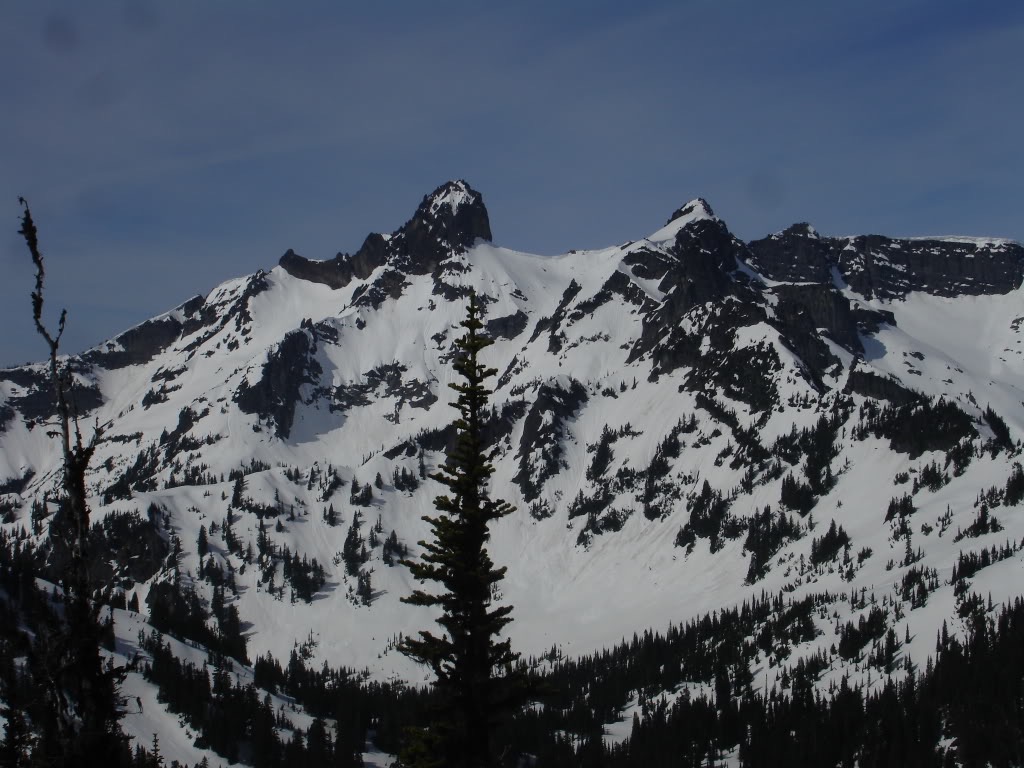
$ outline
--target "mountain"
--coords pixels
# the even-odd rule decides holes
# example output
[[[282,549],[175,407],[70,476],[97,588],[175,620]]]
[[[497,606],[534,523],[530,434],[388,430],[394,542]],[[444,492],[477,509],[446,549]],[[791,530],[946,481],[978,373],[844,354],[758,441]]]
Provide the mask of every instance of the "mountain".
[[[542,257],[495,246],[483,197],[465,182],[452,180],[425,197],[409,221],[390,234],[370,234],[356,252],[317,262],[288,250],[275,268],[230,281],[67,361],[81,424],[109,424],[88,476],[94,520],[100,523],[97,572],[116,586],[118,654],[134,655],[140,630],[174,632],[173,653],[200,663],[200,647],[222,642],[229,656],[286,660],[297,647],[313,669],[324,663],[361,671],[365,680],[425,682],[424,672],[394,650],[396,638],[430,626],[432,613],[399,602],[414,586],[399,557],[415,557],[438,486],[427,478],[452,441],[451,350],[470,290],[481,296],[493,345],[484,356],[499,372],[487,434],[495,455],[494,493],[518,507],[492,531],[491,555],[508,569],[500,598],[513,604],[512,646],[528,655],[582,656],[642,634],[777,595],[772,615],[813,596],[809,630],[754,650],[747,667],[758,691],[783,690],[798,663],[825,658],[812,686],[826,696],[843,678],[870,687],[885,684],[869,657],[891,629],[899,656],[923,668],[941,632],[965,638],[980,596],[995,607],[1021,595],[1024,480],[1020,463],[1024,410],[1021,311],[1024,247],[1003,239],[953,237],[822,236],[805,222],[749,244],[737,239],[702,198],[681,206],[651,235],[614,247]],[[62,554],[46,542],[61,459],[45,425],[55,412],[43,365],[0,370],[0,511],[7,536],[26,530],[43,578],[56,581]],[[145,700],[145,711],[126,714],[124,728],[147,745],[154,730],[182,762],[208,756],[157,700],[151,685],[132,672],[125,689]],[[184,584],[218,617],[189,635],[175,624],[170,585]],[[620,739],[638,704],[605,721]],[[875,614],[873,629],[853,641],[847,628]],[[237,679],[252,679],[252,665],[240,664]]]

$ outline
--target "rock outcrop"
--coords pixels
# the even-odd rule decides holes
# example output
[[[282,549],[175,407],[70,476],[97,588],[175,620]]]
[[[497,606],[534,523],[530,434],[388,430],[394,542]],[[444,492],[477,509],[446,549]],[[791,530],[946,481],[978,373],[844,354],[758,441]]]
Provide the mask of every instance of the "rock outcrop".
[[[464,252],[479,240],[490,242],[492,238],[488,214],[481,195],[462,180],[446,182],[424,198],[412,218],[390,236],[371,233],[354,255],[340,253],[331,260],[316,261],[300,256],[290,249],[283,255],[279,263],[282,268],[294,277],[327,285],[334,289],[344,288],[354,279],[366,279],[379,267],[387,264],[395,270],[407,275],[426,274],[438,275],[439,267],[447,258]]]
[[[772,281],[832,284],[834,274],[853,290],[867,298],[898,299],[915,290],[942,296],[1005,294],[1019,287],[1024,279],[1024,247],[1007,240],[951,237],[933,238],[893,238],[877,235],[867,235],[845,238],[822,238],[809,224],[801,223],[768,237],[750,242],[750,264],[759,274]]]
[[[273,424],[278,437],[284,439],[289,437],[294,419],[296,406],[301,400],[301,385],[317,383],[323,369],[312,356],[316,348],[315,330],[310,326],[287,334],[275,350],[270,351],[257,382],[253,384],[244,381],[235,394],[235,401],[243,412],[257,415]]]

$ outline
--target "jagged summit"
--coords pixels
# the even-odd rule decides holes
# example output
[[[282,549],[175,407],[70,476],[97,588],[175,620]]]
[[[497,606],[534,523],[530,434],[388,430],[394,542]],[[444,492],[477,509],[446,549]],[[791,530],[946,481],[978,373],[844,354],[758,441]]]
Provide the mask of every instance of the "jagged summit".
[[[658,234],[623,245],[546,257],[483,244],[491,233],[482,197],[463,181],[451,181],[410,206],[410,219],[392,234],[370,234],[355,253],[313,262],[289,250],[278,269],[232,280],[69,361],[72,400],[84,423],[111,423],[88,475],[97,523],[109,519],[102,550],[129,610],[118,610],[118,648],[168,614],[168,591],[180,581],[211,607],[225,598],[247,630],[248,656],[286,659],[301,643],[313,663],[367,670],[376,679],[422,679],[388,639],[415,632],[432,618],[400,600],[411,588],[402,559],[420,557],[436,487],[428,481],[450,446],[452,348],[470,289],[485,307],[486,362],[499,370],[485,435],[495,468],[492,493],[517,505],[490,540],[494,562],[511,566],[506,597],[518,610],[511,640],[525,653],[590,653],[635,633],[773,596],[751,637],[772,637],[728,668],[771,687],[801,664],[827,664],[810,684],[823,694],[846,674],[854,686],[880,680],[879,652],[890,629],[904,657],[923,665],[945,620],[954,632],[971,590],[997,601],[1017,597],[1024,550],[1024,473],[1018,466],[1024,429],[1024,324],[1020,319],[1024,248],[965,241],[819,236],[805,223],[750,243],[740,242],[701,198],[680,207]],[[0,371],[0,531],[43,543],[61,459],[44,427],[56,408],[41,365]],[[142,737],[177,723],[153,694],[134,720]],[[871,593],[877,594],[876,635],[856,635]],[[211,636],[205,623],[189,623],[199,642]],[[150,690],[137,674],[132,698]]]
[[[705,199],[699,197],[690,201],[675,211],[670,217],[666,223],[666,225],[685,217],[689,221],[696,220],[702,218],[717,218],[714,213],[710,205]]]
[[[344,288],[354,279],[366,279],[379,267],[387,265],[404,274],[425,274],[434,272],[445,259],[464,252],[479,240],[490,242],[492,238],[488,214],[481,195],[462,179],[445,182],[424,198],[411,218],[391,235],[369,234],[360,248],[352,255],[340,253],[332,260],[314,261],[301,256],[289,249],[280,260],[280,266],[295,277],[325,284],[335,289]]]
[[[394,235],[399,236],[421,227],[427,229],[439,240],[445,240],[455,246],[463,248],[469,247],[478,239],[490,242],[492,238],[487,210],[483,202],[483,196],[462,179],[446,182],[424,197],[412,218]]]
[[[650,242],[661,243],[672,241],[676,238],[677,234],[691,224],[701,221],[720,221],[704,198],[695,198],[679,208],[671,215],[665,225],[647,238]]]
[[[422,274],[434,271],[439,263],[448,257],[465,251],[478,240],[492,241],[488,214],[481,195],[462,180],[446,182],[425,197],[413,217],[397,231],[388,243],[388,249],[393,254],[395,267],[414,274]]]
[[[779,232],[745,244],[738,241],[704,198],[695,198],[677,209],[662,228],[643,239],[657,251],[686,260],[694,281],[700,272],[722,284],[712,293],[697,291],[693,300],[722,295],[727,275],[744,262],[769,281],[832,285],[836,276],[866,298],[897,298],[918,290],[943,295],[1005,293],[1018,287],[1024,277],[1024,247],[998,238],[891,238],[875,235],[836,238],[820,235],[808,222],[798,222]],[[329,261],[312,261],[288,250],[279,263],[291,276],[341,289],[356,279],[364,280],[384,268],[356,298],[363,305],[378,307],[387,298],[400,296],[406,277],[432,274],[437,294],[455,299],[463,289],[443,278],[443,273],[461,271],[456,259],[478,243],[493,240],[487,211],[481,194],[463,180],[450,180],[424,196],[411,218],[391,235],[370,234],[355,254],[339,254]],[[661,258],[633,255],[633,259]]]
[[[459,210],[464,206],[482,206],[482,196],[463,179],[447,181],[425,197],[419,209],[426,210],[432,215],[437,216],[443,206],[448,206],[452,215],[457,215]],[[478,235],[490,240],[490,233]]]

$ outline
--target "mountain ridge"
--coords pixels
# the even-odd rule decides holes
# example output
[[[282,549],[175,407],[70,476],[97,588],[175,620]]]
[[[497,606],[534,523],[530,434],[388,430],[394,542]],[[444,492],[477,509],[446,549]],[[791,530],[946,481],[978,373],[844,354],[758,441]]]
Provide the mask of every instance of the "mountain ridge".
[[[449,445],[451,347],[469,290],[478,292],[495,342],[486,359],[499,373],[487,438],[495,457],[494,491],[519,508],[492,533],[495,561],[510,566],[503,592],[516,609],[510,632],[518,648],[537,655],[556,645],[569,655],[595,651],[643,629],[658,628],[767,594],[877,592],[894,632],[914,636],[900,651],[922,664],[943,621],[956,621],[967,592],[955,571],[960,552],[1012,542],[1013,554],[971,574],[972,587],[1001,601],[1016,597],[1024,516],[1009,490],[1024,428],[1019,300],[1024,249],[1008,242],[823,236],[805,224],[744,244],[700,198],[680,207],[653,236],[618,246],[542,257],[495,246],[483,198],[464,182],[449,182],[423,198],[412,219],[390,235],[369,235],[357,253],[315,263],[288,251],[277,268],[229,281],[70,360],[81,416],[112,423],[89,477],[96,520],[148,509],[162,540],[180,544],[180,559],[140,573],[110,556],[117,590],[143,609],[130,625],[142,621],[176,573],[209,602],[214,589],[196,544],[201,525],[208,531],[213,564],[231,573],[238,593],[229,599],[248,629],[249,653],[286,658],[294,643],[315,637],[312,659],[368,670],[375,679],[423,679],[393,648],[392,638],[428,625],[431,614],[399,603],[412,584],[384,544],[391,537],[415,557],[433,494],[426,476]],[[0,485],[5,530],[25,529],[42,546],[59,461],[43,426],[51,407],[41,366],[0,370]],[[836,603],[786,662],[772,650],[757,657],[756,675],[770,689],[795,662],[839,642],[836,626],[866,611]],[[305,598],[286,550],[323,567],[325,580]],[[843,675],[864,681],[871,670],[838,656],[816,684],[823,693]],[[364,548],[345,549],[351,534]]]

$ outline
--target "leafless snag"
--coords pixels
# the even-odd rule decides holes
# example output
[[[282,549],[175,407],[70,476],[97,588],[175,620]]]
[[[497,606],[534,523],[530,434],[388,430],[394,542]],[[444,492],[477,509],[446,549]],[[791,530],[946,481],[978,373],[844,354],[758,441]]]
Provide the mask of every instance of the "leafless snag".
[[[73,385],[73,377],[70,367],[62,367],[59,358],[59,345],[66,327],[67,311],[62,308],[56,334],[52,334],[42,321],[45,268],[38,241],[38,232],[25,198],[18,198],[24,210],[20,234],[24,237],[36,269],[34,290],[31,295],[34,325],[47,344],[49,352],[49,376],[55,399],[59,432],[53,434],[60,438],[64,472],[63,485],[73,519],[75,559],[84,571],[85,581],[75,579],[74,587],[87,586],[88,578],[86,552],[89,518],[85,477],[88,466],[102,437],[105,425],[95,424],[89,441],[84,443],[77,414],[69,399],[69,393]],[[75,432],[72,440],[72,424]]]
[[[67,543],[71,553],[70,565],[62,581],[65,593],[68,633],[51,649],[57,657],[43,662],[49,673],[45,682],[53,705],[57,708],[56,736],[62,743],[59,748],[74,765],[77,757],[87,761],[104,760],[109,766],[120,763],[126,748],[119,724],[117,688],[125,670],[105,668],[99,651],[104,630],[100,614],[104,600],[94,601],[89,566],[88,542],[90,515],[87,498],[86,472],[107,426],[96,421],[87,442],[83,437],[72,395],[74,381],[71,367],[60,362],[60,344],[66,325],[67,311],[62,309],[55,334],[43,322],[45,268],[36,227],[26,200],[18,198],[24,211],[19,232],[23,236],[36,269],[35,284],[31,297],[35,328],[49,349],[49,377],[56,407],[57,429],[50,434],[60,439],[63,463],[62,487],[71,528]]]

